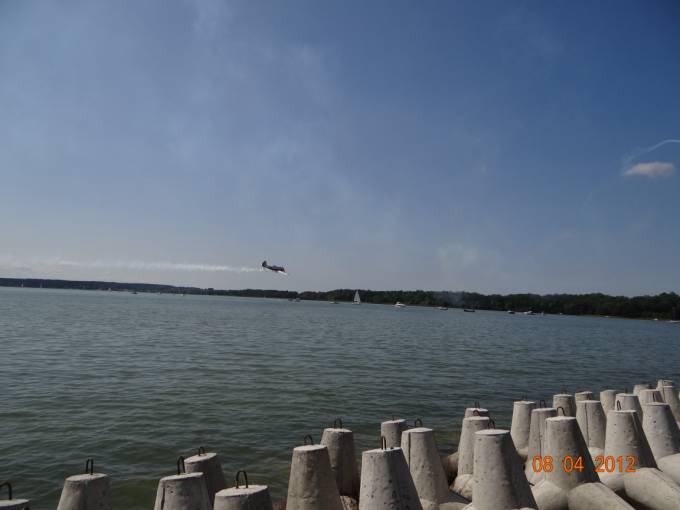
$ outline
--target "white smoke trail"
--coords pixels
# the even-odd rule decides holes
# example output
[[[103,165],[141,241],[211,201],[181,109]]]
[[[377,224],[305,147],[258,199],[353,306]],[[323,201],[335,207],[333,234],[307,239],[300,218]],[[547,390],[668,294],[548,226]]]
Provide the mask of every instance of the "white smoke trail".
[[[680,139],[668,139],[660,142],[652,146],[645,148],[640,148],[636,149],[630,154],[623,159],[623,166],[626,167],[631,164],[634,160],[659,148],[667,144],[680,144]]]
[[[238,266],[164,262],[124,261],[105,261],[101,260],[89,261],[79,261],[56,258],[48,258],[46,259],[32,259],[29,261],[19,261],[15,259],[6,259],[4,264],[14,267],[33,267],[37,266],[58,267],[66,267],[98,269],[118,269],[160,271],[205,272],[221,272],[242,273],[255,272],[260,270],[260,268]]]

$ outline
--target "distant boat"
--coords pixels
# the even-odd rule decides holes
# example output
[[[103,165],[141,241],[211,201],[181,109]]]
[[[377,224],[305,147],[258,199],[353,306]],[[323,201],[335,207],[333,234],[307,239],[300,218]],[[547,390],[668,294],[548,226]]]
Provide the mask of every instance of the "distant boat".
[[[668,322],[673,324],[677,324],[680,323],[680,320],[669,320]]]
[[[506,312],[509,314],[515,314],[515,311],[509,310]]]
[[[525,311],[527,312],[523,312],[525,316],[526,315],[535,315],[535,312],[531,311]]]
[[[360,295],[358,290],[354,293],[353,304],[358,305],[362,304],[361,303]]]
[[[331,304],[337,304],[339,303],[335,300],[333,300],[332,299]]]
[[[463,311],[466,312],[474,313],[476,311],[473,309],[465,309],[464,307]]]
[[[135,295],[139,293],[136,291],[132,291],[132,294],[136,294]]]
[[[394,306],[396,308],[405,308],[406,306],[406,305],[402,303],[397,301]]]
[[[297,297],[293,300],[296,302],[300,302],[302,300],[298,297]]]
[[[440,310],[444,310],[444,311],[448,310],[448,307],[446,306],[439,306],[438,309]]]

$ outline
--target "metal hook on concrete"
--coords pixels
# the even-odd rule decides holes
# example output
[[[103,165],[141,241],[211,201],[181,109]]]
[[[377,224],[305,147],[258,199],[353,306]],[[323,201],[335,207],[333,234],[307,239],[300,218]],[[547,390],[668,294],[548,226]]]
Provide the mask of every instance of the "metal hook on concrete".
[[[616,410],[620,411],[621,409],[621,402],[617,400],[616,403]]]
[[[477,401],[474,401],[474,407],[476,408],[480,408],[480,404],[479,401],[475,400]]]
[[[180,456],[177,460],[177,474],[179,475],[186,472],[185,464],[185,460],[183,456]]]
[[[423,425],[422,419],[418,418],[414,421],[414,426],[417,427],[422,427]]]
[[[557,409],[557,416],[559,416],[559,412],[561,409],[562,413],[562,416],[566,416],[566,414],[565,409],[561,406],[559,406],[555,409]]]
[[[539,402],[539,407],[541,408],[545,408],[547,407],[546,402],[545,400],[541,399]]]
[[[493,419],[489,419],[487,426],[488,429],[494,429],[496,428],[495,421]]]
[[[305,435],[303,439],[304,445],[313,445],[314,443],[312,436],[308,434],[309,435]],[[306,441],[309,440],[309,443]]]
[[[198,448],[198,455],[201,456],[206,454],[205,448],[202,446]]]
[[[236,488],[239,488],[240,482],[240,474],[243,473],[245,481],[245,487],[248,488],[249,484],[248,480],[247,473],[245,470],[241,470],[237,472],[235,482]]]
[[[477,417],[481,416],[478,410],[478,408],[476,408],[472,410],[472,415],[475,416],[479,416]]]
[[[340,418],[336,418],[333,423],[333,428],[338,428],[342,429],[343,427],[342,419]],[[339,423],[339,427],[338,425]]]
[[[382,434],[380,439],[381,441],[381,448],[382,450],[386,450],[387,448],[387,442],[385,436],[382,436]]]
[[[7,487],[8,489],[8,499],[11,500],[12,498],[12,487],[11,483],[7,481],[1,484],[0,485],[0,491],[3,487]]]
[[[85,472],[87,475],[88,471],[90,475],[93,475],[94,473],[94,460],[91,458],[86,460]]]

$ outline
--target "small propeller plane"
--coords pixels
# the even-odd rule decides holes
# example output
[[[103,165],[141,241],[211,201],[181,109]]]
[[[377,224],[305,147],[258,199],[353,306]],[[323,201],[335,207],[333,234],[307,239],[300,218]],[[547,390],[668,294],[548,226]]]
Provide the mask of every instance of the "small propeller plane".
[[[263,261],[261,265],[263,269],[266,269],[280,274],[287,275],[287,274],[284,267],[280,266],[272,265],[267,264],[267,260]]]

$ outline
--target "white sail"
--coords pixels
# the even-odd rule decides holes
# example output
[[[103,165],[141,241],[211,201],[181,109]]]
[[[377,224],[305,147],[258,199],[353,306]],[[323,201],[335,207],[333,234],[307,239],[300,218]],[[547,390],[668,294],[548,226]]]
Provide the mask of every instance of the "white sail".
[[[354,304],[361,304],[361,301],[358,289],[355,293],[353,301]]]

